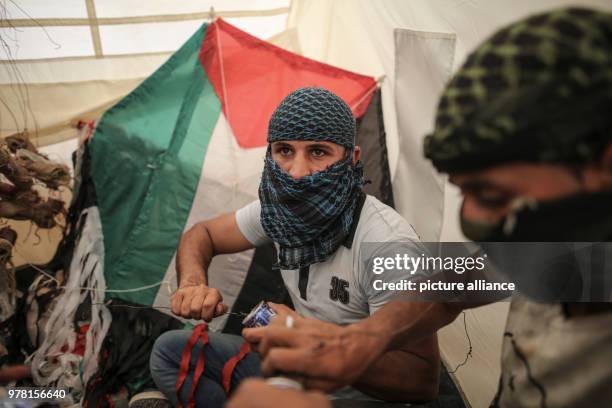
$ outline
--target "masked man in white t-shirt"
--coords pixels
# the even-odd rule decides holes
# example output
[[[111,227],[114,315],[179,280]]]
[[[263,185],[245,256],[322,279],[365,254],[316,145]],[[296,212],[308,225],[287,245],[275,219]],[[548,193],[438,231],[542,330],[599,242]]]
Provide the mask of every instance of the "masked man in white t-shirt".
[[[206,272],[213,255],[240,252],[272,241],[277,246],[278,266],[296,311],[281,305],[272,305],[281,318],[294,314],[343,325],[356,322],[373,314],[393,297],[393,292],[375,289],[374,281],[381,277],[372,273],[360,256],[364,243],[378,243],[384,252],[385,243],[405,243],[404,251],[420,255],[419,239],[412,226],[392,209],[361,190],[364,182],[359,146],[355,146],[356,125],[351,110],[341,98],[322,88],[301,88],[288,95],[274,112],[269,122],[268,147],[259,192],[260,199],[235,212],[198,223],[182,237],[177,253],[178,289],[172,297],[172,312],[179,316],[207,321],[228,311],[220,292],[207,286]],[[333,393],[332,398],[377,399],[396,401],[422,401],[436,398],[438,384],[439,356],[435,334],[417,344],[384,353],[353,385]],[[209,342],[204,348],[205,370],[195,389],[195,403],[210,407],[222,406],[226,398],[221,373],[227,360],[239,353],[244,340],[241,336],[209,332]],[[174,405],[178,404],[176,385],[183,350],[191,335],[189,330],[167,332],[157,340],[151,356],[151,373],[158,387]],[[231,378],[232,388],[246,377],[261,376],[259,354],[251,351],[237,363]],[[185,403],[193,386],[193,371],[203,346],[197,342],[192,349],[190,367],[180,392],[181,401]],[[394,282],[411,277],[408,272],[396,269],[386,272],[385,281]]]

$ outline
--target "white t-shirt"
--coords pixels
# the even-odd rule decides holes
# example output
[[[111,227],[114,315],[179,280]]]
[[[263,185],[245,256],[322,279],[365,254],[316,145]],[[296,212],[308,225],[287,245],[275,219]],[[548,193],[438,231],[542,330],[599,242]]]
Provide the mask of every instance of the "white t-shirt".
[[[303,316],[317,319],[341,325],[351,324],[368,317],[398,294],[390,291],[375,290],[373,281],[382,279],[386,282],[394,282],[414,278],[408,272],[396,269],[390,270],[380,275],[374,274],[360,256],[364,243],[373,243],[367,249],[368,253],[384,254],[386,251],[390,257],[401,247],[403,252],[419,256],[422,252],[419,238],[413,227],[394,210],[374,197],[366,195],[352,241],[341,246],[327,261],[310,265],[307,282],[302,281],[302,294],[300,290],[300,270],[281,270],[282,277],[292,299],[296,312]],[[256,246],[272,242],[265,233],[260,220],[261,206],[258,200],[236,211],[236,220],[240,230],[247,240]],[[349,388],[333,394],[337,398],[371,399],[354,389]]]

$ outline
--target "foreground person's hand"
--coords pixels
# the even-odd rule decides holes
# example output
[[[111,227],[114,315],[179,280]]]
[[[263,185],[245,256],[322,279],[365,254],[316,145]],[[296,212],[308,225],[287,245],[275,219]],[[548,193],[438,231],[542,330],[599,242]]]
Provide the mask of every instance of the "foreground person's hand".
[[[296,408],[331,408],[331,404],[324,395],[316,392],[307,392],[284,389],[280,389],[268,384],[263,379],[247,379],[240,385],[227,404],[227,408],[266,408],[278,406]]]
[[[248,342],[256,341],[259,343],[258,350],[263,356],[262,371],[264,375],[285,374],[291,377],[300,378],[307,389],[316,389],[328,392],[355,382],[374,360],[386,350],[385,338],[368,331],[358,329],[357,326],[339,326],[312,319],[298,317],[293,320],[290,328],[285,326],[283,319],[274,319],[268,327],[243,330],[243,335]]]
[[[176,315],[186,318],[209,321],[213,318],[225,314],[228,309],[227,305],[222,303],[223,299],[220,293],[217,289],[211,288],[203,284],[198,285],[187,285],[183,287],[179,287],[175,293],[171,296],[171,310]]]
[[[26,365],[11,365],[0,368],[0,385],[4,385],[12,382],[31,377],[31,373],[30,366]]]

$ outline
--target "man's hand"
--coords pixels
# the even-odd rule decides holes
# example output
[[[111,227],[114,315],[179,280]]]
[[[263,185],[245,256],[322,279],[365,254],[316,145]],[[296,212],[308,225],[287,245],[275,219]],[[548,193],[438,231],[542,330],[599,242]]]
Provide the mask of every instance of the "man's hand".
[[[285,320],[287,316],[291,316],[294,318],[301,318],[301,315],[300,315],[292,309],[287,306],[283,304],[279,304],[271,302],[267,302],[267,303],[277,315],[272,318],[272,322],[275,324],[284,324]]]
[[[368,367],[376,359],[385,351],[386,344],[382,337],[367,331],[355,329],[350,326],[344,327],[312,319],[303,318],[298,316],[294,318],[292,329],[285,327],[286,318],[274,318],[268,327],[243,330],[243,336],[251,343],[259,343],[258,350],[263,356],[262,371],[265,376],[281,372],[293,378],[303,377],[303,383],[306,388],[322,390],[328,392],[353,383]]]
[[[302,317],[296,312],[290,308],[285,305],[268,302],[267,303],[276,314],[271,320],[270,325],[284,325],[288,316],[291,316],[294,320],[302,319]],[[246,341],[249,342],[252,351],[259,352],[259,347],[262,337],[261,332],[254,332],[249,338],[245,338]]]
[[[171,309],[174,314],[182,317],[208,321],[215,317],[223,315],[228,309],[227,305],[222,303],[223,299],[218,289],[210,288],[203,284],[198,285],[188,285],[178,288],[171,298]]]
[[[306,392],[277,388],[268,384],[264,381],[260,379],[246,379],[238,388],[228,403],[227,408],[265,408],[279,406],[297,408],[331,408],[331,404],[323,394],[312,392]]]
[[[179,288],[173,295],[171,300],[172,312],[177,315],[182,317],[208,321],[227,312],[228,307],[222,303],[222,297],[218,290],[207,287],[206,273],[214,255],[240,252],[254,247],[241,232],[236,222],[235,213],[227,213],[212,219],[200,222],[191,227],[181,238],[176,257],[176,265]]]

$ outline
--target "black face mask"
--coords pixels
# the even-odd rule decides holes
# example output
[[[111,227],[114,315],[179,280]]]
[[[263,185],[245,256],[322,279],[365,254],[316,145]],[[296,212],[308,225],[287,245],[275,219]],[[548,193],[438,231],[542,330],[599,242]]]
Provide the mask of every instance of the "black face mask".
[[[461,216],[461,228],[466,237],[476,242],[600,242],[609,240],[612,236],[612,192],[607,191],[596,193],[582,193],[558,200],[537,203],[533,202],[526,202],[499,222],[492,224],[471,221]]]
[[[603,242],[612,239],[612,191],[598,193],[583,193],[562,199],[540,203],[525,202],[499,222],[494,224],[476,223],[461,217],[461,224],[463,232],[468,238],[480,244],[498,270],[516,284],[519,291],[534,300],[548,302],[596,300],[600,301],[606,299],[606,293],[594,294],[593,290],[606,288],[603,258],[594,254],[612,251],[612,244],[574,244],[578,243]],[[581,271],[576,260],[585,257],[589,260],[590,268]],[[500,242],[513,242],[517,244],[497,244]],[[537,244],[552,242],[559,244]]]

